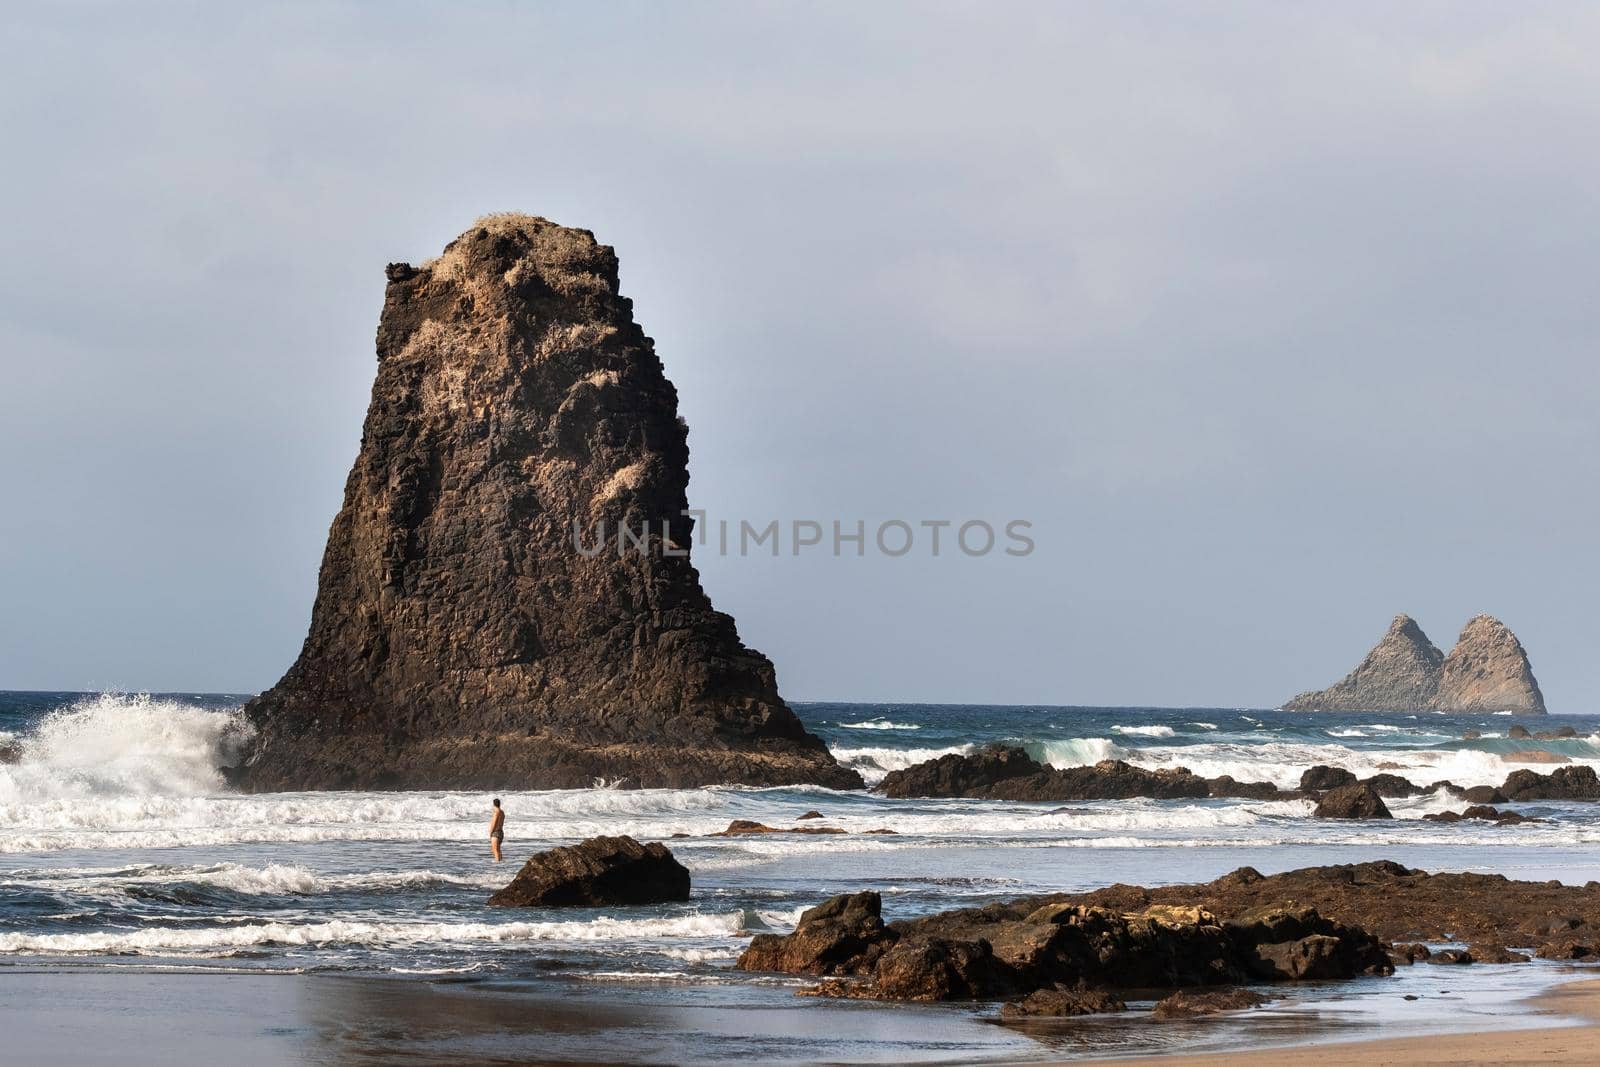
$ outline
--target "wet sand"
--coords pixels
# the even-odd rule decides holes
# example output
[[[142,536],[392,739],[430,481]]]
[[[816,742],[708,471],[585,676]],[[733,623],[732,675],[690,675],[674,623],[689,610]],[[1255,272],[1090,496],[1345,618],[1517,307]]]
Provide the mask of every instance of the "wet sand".
[[[1568,983],[1527,1003],[1528,1012],[1549,1015],[1551,1026],[1531,1029],[1436,1035],[1343,1043],[1321,1043],[1290,1048],[1192,1055],[1172,1055],[1103,1061],[1131,1067],[1144,1064],[1150,1067],[1306,1067],[1372,1067],[1391,1064],[1418,1067],[1453,1065],[1596,1064],[1600,1059],[1600,979]],[[1589,1020],[1581,1025],[1563,1025],[1570,1019]]]

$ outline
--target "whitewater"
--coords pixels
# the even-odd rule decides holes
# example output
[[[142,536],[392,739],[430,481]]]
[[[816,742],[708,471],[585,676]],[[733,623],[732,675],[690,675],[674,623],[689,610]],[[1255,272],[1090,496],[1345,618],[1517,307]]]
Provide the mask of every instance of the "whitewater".
[[[650,997],[791,998],[796,981],[737,973],[731,965],[753,934],[791,930],[802,910],[841,890],[878,889],[890,919],[1046,891],[1209,879],[1245,864],[1264,871],[1383,857],[1430,869],[1471,869],[1580,883],[1600,876],[1600,805],[1541,803],[1518,807],[1546,821],[1514,827],[1426,822],[1423,815],[1463,806],[1442,793],[1391,801],[1393,822],[1317,821],[1307,800],[1146,800],[1044,804],[956,800],[899,800],[812,787],[763,789],[505,791],[508,863],[495,868],[486,847],[489,796],[451,791],[234,794],[217,769],[235,760],[250,737],[238,696],[0,693],[0,966],[124,972],[129,966],[198,971],[385,976],[395,979],[644,984]],[[1307,767],[1327,763],[1366,775],[1389,771],[1422,783],[1497,784],[1519,766],[1549,771],[1549,760],[1600,767],[1600,718],[1569,716],[1529,724],[1536,728],[1572,724],[1575,738],[1509,739],[1504,717],[1298,715],[1253,709],[1153,709],[803,704],[796,709],[839,759],[872,783],[899,767],[997,742],[1017,745],[1056,767],[1113,759],[1294,787]],[[695,892],[687,904],[552,912],[489,908],[485,902],[530,852],[603,833],[666,841],[691,872]],[[846,835],[711,838],[736,818],[786,826],[813,809]],[[1339,996],[1363,997],[1360,981]]]

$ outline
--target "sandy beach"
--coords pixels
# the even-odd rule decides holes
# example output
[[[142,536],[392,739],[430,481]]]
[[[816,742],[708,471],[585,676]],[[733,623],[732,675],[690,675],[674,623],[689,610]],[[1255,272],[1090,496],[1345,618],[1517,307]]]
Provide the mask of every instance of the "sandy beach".
[[[1368,1067],[1400,1063],[1408,1066],[1437,1065],[1593,1064],[1600,1053],[1600,980],[1585,980],[1565,984],[1550,993],[1529,1002],[1529,1011],[1551,1014],[1554,1025],[1535,1029],[1436,1035],[1344,1043],[1321,1043],[1280,1049],[1132,1058],[1110,1061],[1118,1064],[1172,1067],[1214,1067],[1224,1064],[1252,1067]],[[1561,1018],[1590,1020],[1582,1025],[1560,1025]]]

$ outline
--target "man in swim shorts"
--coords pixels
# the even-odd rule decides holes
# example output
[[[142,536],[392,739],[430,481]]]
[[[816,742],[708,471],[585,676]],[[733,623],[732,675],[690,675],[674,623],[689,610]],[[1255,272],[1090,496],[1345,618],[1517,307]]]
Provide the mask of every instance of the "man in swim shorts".
[[[504,837],[504,830],[505,814],[499,798],[494,798],[493,803],[493,812],[489,829],[489,836],[494,862],[498,863],[502,861],[502,845]]]

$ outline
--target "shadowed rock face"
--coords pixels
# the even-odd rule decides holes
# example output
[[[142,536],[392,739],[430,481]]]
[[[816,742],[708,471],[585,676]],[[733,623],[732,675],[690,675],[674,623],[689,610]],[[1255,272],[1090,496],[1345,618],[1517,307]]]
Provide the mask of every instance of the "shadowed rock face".
[[[1443,663],[1438,690],[1432,705],[1439,710],[1486,713],[1506,711],[1522,714],[1546,714],[1545,702],[1523,647],[1508,627],[1490,615],[1479,615],[1466,624],[1455,647]]]
[[[1508,710],[1520,714],[1546,714],[1544,701],[1522,646],[1510,629],[1489,615],[1480,615],[1469,621],[1448,657],[1440,652],[1408,615],[1397,615],[1386,635],[1353,672],[1328,689],[1300,694],[1284,705],[1284,710],[1488,713]]]
[[[1415,711],[1427,709],[1437,690],[1444,655],[1426,636],[1415,621],[1405,614],[1396,616],[1384,638],[1370,651],[1357,668],[1339,682],[1325,690],[1300,694],[1284,705],[1284,710],[1370,711],[1376,710]]]
[[[279,683],[246,706],[258,736],[253,752],[231,777],[246,789],[584,787],[603,777],[631,786],[682,787],[716,783],[861,785],[801,724],[778,694],[772,663],[740,642],[732,618],[713,609],[687,556],[693,529],[685,510],[688,450],[675,390],[619,288],[617,256],[589,233],[514,214],[486,218],[422,267],[392,264],[377,339],[378,367],[361,446],[328,538],[310,630],[299,658]],[[590,550],[603,527],[607,546],[590,557],[575,546],[574,522]],[[646,545],[617,550],[619,523]]]

